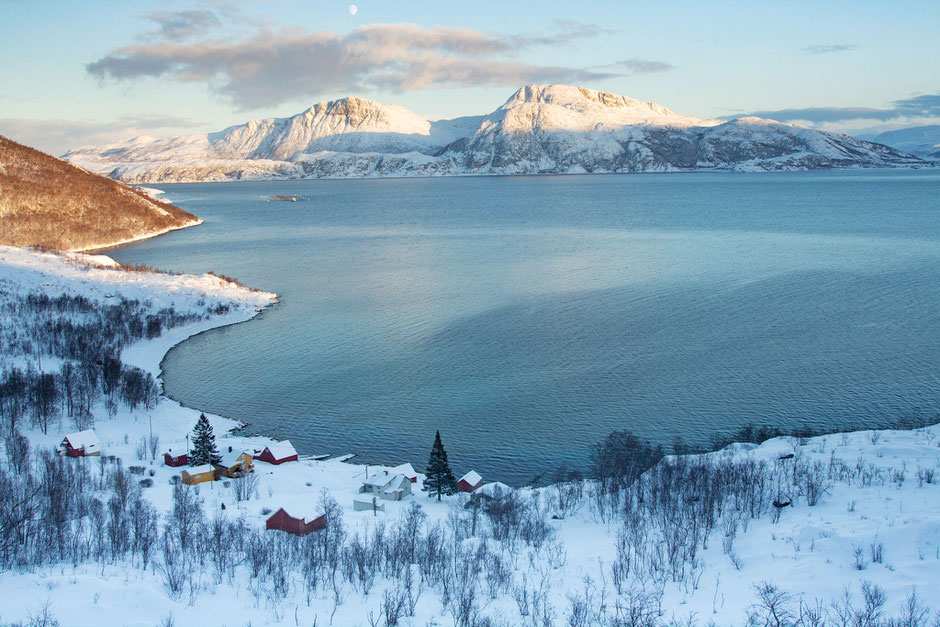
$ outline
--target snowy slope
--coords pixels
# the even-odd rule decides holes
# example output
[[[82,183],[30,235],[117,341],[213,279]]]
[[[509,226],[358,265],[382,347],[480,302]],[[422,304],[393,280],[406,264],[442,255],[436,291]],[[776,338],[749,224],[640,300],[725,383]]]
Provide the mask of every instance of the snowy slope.
[[[848,137],[750,117],[728,123],[678,114],[658,104],[574,86],[558,85],[529,85],[518,90],[503,106],[486,116],[430,121],[400,107],[352,97],[318,104],[294,117],[253,121],[215,133],[162,140],[137,138],[104,146],[80,148],[66,153],[65,158],[90,170],[134,183],[280,178],[353,178],[373,176],[422,176],[486,174],[674,171],[704,169],[737,170],[793,170],[853,167],[888,167],[924,165],[921,160],[893,149]]]

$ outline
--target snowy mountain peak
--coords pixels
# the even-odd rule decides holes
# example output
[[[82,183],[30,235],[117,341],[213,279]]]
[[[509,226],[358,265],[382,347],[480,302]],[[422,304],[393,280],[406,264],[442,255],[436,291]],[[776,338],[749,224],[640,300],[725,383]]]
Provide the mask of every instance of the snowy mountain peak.
[[[437,176],[442,175],[670,171],[709,169],[732,170],[781,170],[862,167],[922,166],[921,160],[883,146],[771,120],[749,117],[727,122],[682,115],[656,103],[570,85],[539,84],[522,87],[489,115],[430,121],[404,108],[356,97],[321,102],[292,117],[256,120],[212,133],[149,141],[137,140],[74,150],[64,157],[84,168],[132,183],[225,180],[248,178],[336,178],[386,176]]]
[[[714,120],[705,120],[675,113],[659,104],[577,86],[550,84],[546,85],[529,85],[520,89],[501,107],[489,117],[494,121],[505,119],[504,126],[521,127],[513,129],[502,129],[517,133],[524,127],[556,128],[570,130],[612,130],[626,126],[639,124],[681,126],[713,126],[721,122]]]
[[[582,87],[558,84],[533,84],[521,88],[502,106],[505,108],[523,102],[532,102],[570,106],[582,102],[593,103],[610,108],[625,108],[629,107],[648,108],[664,114],[673,114],[667,108],[655,103],[641,101],[631,98],[607,92],[598,91]]]

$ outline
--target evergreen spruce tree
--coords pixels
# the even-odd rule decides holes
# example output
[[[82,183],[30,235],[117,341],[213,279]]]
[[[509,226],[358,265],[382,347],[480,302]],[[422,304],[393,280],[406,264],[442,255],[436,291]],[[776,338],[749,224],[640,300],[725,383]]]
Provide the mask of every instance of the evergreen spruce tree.
[[[426,472],[426,477],[423,483],[423,490],[432,495],[436,495],[440,502],[442,495],[450,495],[456,493],[456,480],[449,466],[446,453],[442,443],[439,431],[437,431],[428,462]]]
[[[189,455],[189,462],[190,466],[197,466],[210,463],[215,464],[221,462],[221,457],[216,447],[213,430],[206,416],[202,413],[194,428],[192,438],[192,449]]]

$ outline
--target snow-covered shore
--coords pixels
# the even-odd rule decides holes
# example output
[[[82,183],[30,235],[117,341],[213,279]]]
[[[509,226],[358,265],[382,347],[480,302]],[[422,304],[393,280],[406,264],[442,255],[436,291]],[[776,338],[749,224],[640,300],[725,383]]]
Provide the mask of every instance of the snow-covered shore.
[[[789,606],[796,609],[799,601],[829,609],[847,591],[860,605],[862,584],[876,586],[887,596],[883,615],[896,615],[912,590],[936,612],[940,605],[940,425],[908,431],[869,431],[801,439],[781,436],[759,445],[735,444],[717,452],[684,458],[681,462],[719,468],[748,463],[766,473],[767,493],[788,495],[791,504],[752,517],[729,501],[680,582],[666,576],[658,585],[640,558],[625,587],[619,591],[612,569],[619,556],[618,539],[625,531],[620,512],[603,513],[588,481],[576,496],[564,495],[565,485],[519,491],[549,528],[548,539],[538,544],[489,542],[505,562],[512,586],[480,588],[474,607],[476,625],[565,625],[620,624],[602,618],[641,589],[657,597],[657,622],[640,625],[689,624],[742,625],[755,603],[755,586],[767,581],[789,595]],[[283,596],[272,594],[242,566],[233,566],[236,576],[215,576],[207,569],[194,573],[191,586],[179,598],[168,595],[159,571],[119,560],[109,563],[67,563],[0,572],[0,624],[30,620],[45,603],[62,625],[279,625],[354,625],[381,624],[385,594],[401,592],[401,581],[381,575],[370,588],[308,589],[292,578]],[[163,355],[174,345],[206,329],[248,321],[276,300],[276,296],[234,285],[212,275],[193,276],[124,271],[105,256],[63,255],[0,247],[0,298],[11,298],[39,289],[50,295],[79,294],[103,304],[119,297],[138,299],[154,311],[172,306],[179,311],[218,313],[124,348],[121,359],[157,375]],[[463,494],[436,501],[420,493],[420,481],[402,502],[385,502],[385,512],[355,511],[352,504],[362,480],[390,469],[302,457],[299,462],[277,466],[257,462],[258,491],[247,501],[238,501],[223,481],[193,487],[208,518],[243,519],[250,528],[262,529],[270,512],[295,503],[314,505],[324,490],[341,504],[346,533],[369,535],[381,524],[396,525],[415,502],[431,524],[453,531],[453,545],[475,552],[484,542],[475,524],[471,534]],[[141,491],[164,517],[172,508],[172,479],[180,470],[162,465],[164,450],[183,451],[199,412],[162,397],[154,409],[121,410],[111,418],[99,407],[95,425],[105,456],[116,456],[154,483]],[[431,586],[417,599],[412,616],[402,616],[399,625],[462,624],[450,608],[441,589]],[[210,415],[220,450],[257,450],[271,441],[234,435],[235,421]],[[65,417],[45,435],[36,430],[25,431],[34,446],[52,447],[74,428]],[[652,525],[633,551],[647,555],[670,543]],[[152,432],[161,438],[156,460],[138,444]],[[578,624],[576,606],[587,606],[589,617]],[[73,462],[97,468],[102,462],[91,458]],[[532,596],[524,610],[519,591]],[[675,484],[668,491],[679,493],[687,486]],[[805,484],[816,479],[817,495]]]

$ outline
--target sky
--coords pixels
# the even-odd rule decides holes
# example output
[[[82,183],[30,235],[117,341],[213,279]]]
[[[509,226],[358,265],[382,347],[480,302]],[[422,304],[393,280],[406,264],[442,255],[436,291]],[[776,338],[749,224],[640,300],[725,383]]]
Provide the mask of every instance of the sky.
[[[356,4],[329,0],[162,1],[137,0],[0,0],[0,134],[57,155],[71,148],[145,135],[163,137],[215,131],[253,119],[294,115],[321,101],[353,95],[401,105],[431,119],[490,113],[526,83],[574,84],[662,104],[677,112],[709,119],[754,115],[852,134],[940,123],[940,1],[841,0],[733,1],[633,0],[427,2],[423,0],[356,0]]]

